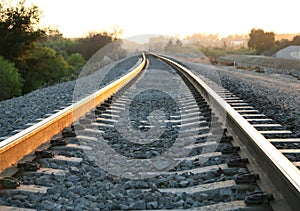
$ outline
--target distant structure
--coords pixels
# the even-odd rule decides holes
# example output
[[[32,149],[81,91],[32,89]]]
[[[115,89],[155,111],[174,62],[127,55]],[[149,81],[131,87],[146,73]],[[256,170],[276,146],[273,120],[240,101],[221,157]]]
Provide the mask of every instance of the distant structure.
[[[233,46],[243,45],[244,43],[244,41],[242,40],[234,40],[229,43]]]
[[[289,46],[276,52],[274,56],[277,58],[278,58],[295,59],[300,60],[300,46],[295,46],[296,45],[292,46]]]
[[[243,40],[234,40],[230,41],[230,47],[234,48],[235,49],[242,48],[240,47],[245,47],[245,41]]]

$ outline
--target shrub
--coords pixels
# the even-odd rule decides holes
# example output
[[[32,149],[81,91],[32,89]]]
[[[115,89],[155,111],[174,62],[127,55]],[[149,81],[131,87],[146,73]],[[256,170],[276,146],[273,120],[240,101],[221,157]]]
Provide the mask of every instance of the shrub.
[[[17,68],[14,65],[14,64],[0,57],[0,100],[2,100],[10,98],[16,96],[20,96],[22,93],[22,86],[23,80],[20,75]]]
[[[70,65],[75,69],[75,70],[77,74],[85,64],[85,60],[84,59],[81,55],[82,54],[76,53],[72,53],[74,54],[71,54],[69,58],[68,57],[67,61],[69,64]]]
[[[25,80],[23,91],[25,93],[29,92],[46,85],[51,85],[65,80],[69,76],[70,72],[70,67],[63,57],[57,54],[53,49],[45,47],[37,47],[27,52],[27,53],[21,60],[20,66],[20,70],[22,75]]]

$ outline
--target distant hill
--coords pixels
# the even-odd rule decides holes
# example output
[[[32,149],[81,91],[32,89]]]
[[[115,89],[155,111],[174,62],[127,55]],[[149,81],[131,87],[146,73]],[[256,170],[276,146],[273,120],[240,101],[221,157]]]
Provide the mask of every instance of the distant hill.
[[[161,36],[158,34],[143,34],[145,35],[140,35],[129,37],[123,38],[126,40],[127,40],[140,44],[144,44],[148,42],[149,40],[149,38],[154,37]]]
[[[122,48],[128,52],[132,52],[139,51],[148,50],[148,45],[146,44],[141,44],[141,43],[126,39],[123,39],[122,42]]]

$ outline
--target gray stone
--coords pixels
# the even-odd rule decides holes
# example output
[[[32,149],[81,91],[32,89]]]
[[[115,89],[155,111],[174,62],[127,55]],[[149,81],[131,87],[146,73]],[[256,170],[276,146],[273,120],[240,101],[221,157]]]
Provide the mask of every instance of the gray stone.
[[[88,207],[89,207],[91,203],[88,199],[84,198],[77,198],[79,199],[75,199],[74,204],[76,206],[80,206],[83,207],[81,206]]]
[[[60,194],[52,194],[54,195],[50,195],[50,198],[56,201],[60,198]]]
[[[194,201],[192,198],[188,197],[185,202],[186,203],[190,205],[191,205],[195,202]]]
[[[169,188],[174,188],[178,186],[178,182],[177,182],[174,180],[170,180],[169,183]]]
[[[184,200],[180,199],[182,200],[180,200],[177,202],[176,203],[177,206],[182,207],[184,204]]]
[[[74,211],[80,211],[85,210],[89,210],[89,208],[81,204],[77,204],[74,209]]]
[[[51,178],[47,175],[44,175],[35,179],[35,184],[42,185],[46,186],[52,183],[52,182]]]
[[[69,188],[73,186],[73,183],[68,181],[68,182],[65,183],[65,185],[68,189]]]
[[[60,183],[64,181],[65,179],[65,175],[63,174],[58,174],[54,176],[54,179],[58,182]]]
[[[165,204],[165,209],[174,209],[175,208],[175,204],[169,201],[165,201],[164,206]]]
[[[15,200],[22,200],[23,201],[27,199],[29,197],[26,195],[14,195],[11,197]]]
[[[111,210],[113,206],[113,202],[111,200],[107,200],[105,203],[105,208],[109,210]]]
[[[130,207],[121,203],[119,205],[120,210],[128,210],[129,208]]]
[[[187,187],[189,185],[189,181],[183,180],[179,182],[180,186],[183,187]]]
[[[219,194],[225,196],[231,196],[232,194],[232,189],[227,188],[225,189],[220,189]]]
[[[50,166],[46,159],[41,159],[39,163],[40,163],[42,167],[46,168],[50,167]]]
[[[126,189],[131,189],[135,188],[135,184],[133,180],[127,180],[129,181],[125,182],[124,187]]]
[[[168,168],[170,164],[171,163],[167,160],[158,160],[160,161],[153,162],[153,165],[155,169],[159,171],[163,170],[168,169]]]
[[[70,169],[70,172],[75,173],[81,172],[80,171],[77,167],[73,166],[72,166],[68,169]]]
[[[80,181],[80,178],[76,176],[69,176],[71,177],[67,177],[66,180],[71,182]]]
[[[23,202],[22,204],[21,200],[17,199],[19,200],[14,200],[11,205],[17,207],[22,207]]]
[[[145,157],[148,159],[150,159],[152,154],[150,151],[148,151],[145,153]]]
[[[186,177],[185,177],[181,175],[176,175],[175,177],[175,181],[179,181],[186,180]]]
[[[129,209],[132,209],[137,210],[137,209],[141,210],[145,210],[146,209],[146,205],[144,201],[142,200],[138,200],[138,201],[131,203],[129,207],[131,208]]]
[[[57,169],[58,167],[58,166],[55,162],[51,162],[50,165],[51,168]]]
[[[37,208],[37,209],[41,210],[45,209],[46,210],[53,210],[54,209],[54,205],[51,201],[45,200],[46,201],[42,201]]]
[[[149,188],[149,186],[146,182],[142,181],[137,181],[135,185],[136,187],[136,188],[140,189],[144,189]]]
[[[158,207],[158,202],[156,201],[151,201],[153,202],[148,202],[146,206],[147,209],[157,209]]]
[[[151,152],[153,156],[160,156],[160,153],[154,150],[151,151]]]
[[[55,194],[57,190],[56,191],[55,187],[51,187],[47,189],[47,193],[50,194]]]
[[[67,211],[73,211],[74,209],[74,207],[70,206],[66,206],[64,209]]]
[[[157,182],[157,184],[158,184],[163,187],[166,186],[167,186],[168,182],[169,182],[168,178],[159,178]]]
[[[90,195],[87,195],[83,197],[85,198],[89,201],[93,202],[97,202],[97,198],[94,196]]]
[[[239,168],[238,171],[238,173],[247,173],[249,171],[245,168]]]
[[[62,206],[63,205],[57,204],[55,202],[54,206],[54,210],[61,210]]]
[[[132,189],[134,190],[129,190],[128,192],[128,196],[134,199],[138,199],[139,198],[143,195],[143,191],[142,190],[134,189],[136,190]]]

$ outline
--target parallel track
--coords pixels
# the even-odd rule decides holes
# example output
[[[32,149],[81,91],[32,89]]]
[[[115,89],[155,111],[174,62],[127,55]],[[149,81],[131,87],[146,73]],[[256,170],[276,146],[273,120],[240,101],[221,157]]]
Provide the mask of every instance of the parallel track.
[[[274,194],[273,209],[291,208],[296,210],[300,204],[300,176],[297,162],[291,163],[282,153],[297,153],[297,150],[278,150],[269,142],[297,142],[298,139],[275,138],[267,139],[264,135],[285,133],[289,131],[264,130],[259,132],[256,128],[267,128],[278,127],[278,125],[272,124],[261,115],[226,90],[208,81],[204,82],[189,70],[173,61],[164,57],[151,54],[151,59],[155,57],[167,63],[179,72],[189,90],[183,91],[184,97],[176,97],[180,107],[180,113],[175,107],[164,122],[168,131],[167,138],[161,138],[148,148],[140,149],[139,145],[127,143],[116,149],[119,153],[126,155],[130,159],[135,159],[144,161],[143,165],[156,156],[166,151],[164,143],[168,145],[171,137],[180,128],[183,132],[177,136],[172,137],[183,141],[192,137],[196,137],[197,142],[186,142],[181,149],[189,149],[189,154],[182,154],[178,152],[178,157],[173,157],[179,165],[168,171],[162,170],[158,171],[155,166],[142,173],[143,168],[131,169],[131,173],[136,172],[147,184],[140,190],[147,191],[159,191],[165,198],[169,195],[185,192],[193,198],[207,192],[218,190],[224,198],[225,202],[221,202],[214,205],[199,202],[197,209],[225,209],[229,210],[241,208],[269,209],[269,199],[264,199],[265,204],[254,206],[247,206],[242,199],[255,191],[265,190]],[[108,139],[112,147],[123,139],[112,140],[111,136],[114,132],[114,124],[118,122],[120,114],[128,107],[139,90],[130,87],[138,83],[146,83],[139,74],[146,64],[146,58],[144,54],[140,65],[123,77],[103,89],[26,130],[0,143],[0,171],[16,163],[25,155],[30,153],[43,143],[73,123],[72,127],[65,129],[62,135],[58,135],[56,139],[62,140],[66,138],[69,142],[69,147],[51,147],[59,155],[71,154],[65,152],[71,149],[75,151],[82,149],[95,159],[98,155],[93,152],[95,131]],[[221,181],[208,184],[200,183],[193,185],[178,179],[178,184],[173,184],[173,188],[148,179],[149,175],[155,178],[173,176],[173,180],[177,181],[174,175],[184,175],[189,182],[191,176],[216,175]],[[252,181],[247,185],[236,184],[235,180],[241,172],[250,174],[246,166],[232,167],[228,164],[246,154],[250,162],[249,168],[259,172],[263,182],[258,184]],[[136,126],[146,132],[152,129],[145,120],[144,124],[140,118]],[[208,163],[212,160],[220,160],[220,164],[213,166]],[[233,145],[238,145],[243,151],[238,155]],[[187,202],[175,208],[190,208]],[[230,140],[230,134],[234,137],[232,144],[224,140]],[[81,162],[80,158],[74,158],[71,162]],[[5,170],[2,175],[10,174],[11,170]],[[207,148],[209,150],[213,148],[213,153],[205,153]],[[272,188],[266,187],[269,178]],[[226,149],[234,150],[228,154],[224,153]],[[157,209],[156,204],[152,204],[149,208]],[[69,138],[74,136],[74,127],[78,138]],[[141,72],[151,79],[151,74]],[[96,122],[92,121],[96,114]],[[144,140],[140,137],[136,142]],[[41,148],[48,148],[50,144],[47,145]],[[264,194],[258,193],[257,198]],[[200,163],[201,159],[208,161]],[[162,168],[160,162],[156,164]],[[151,181],[155,184],[151,188]],[[66,158],[64,162],[70,162]],[[227,190],[230,194],[224,194]],[[129,82],[134,79],[138,81]],[[54,173],[53,169],[48,171]]]

